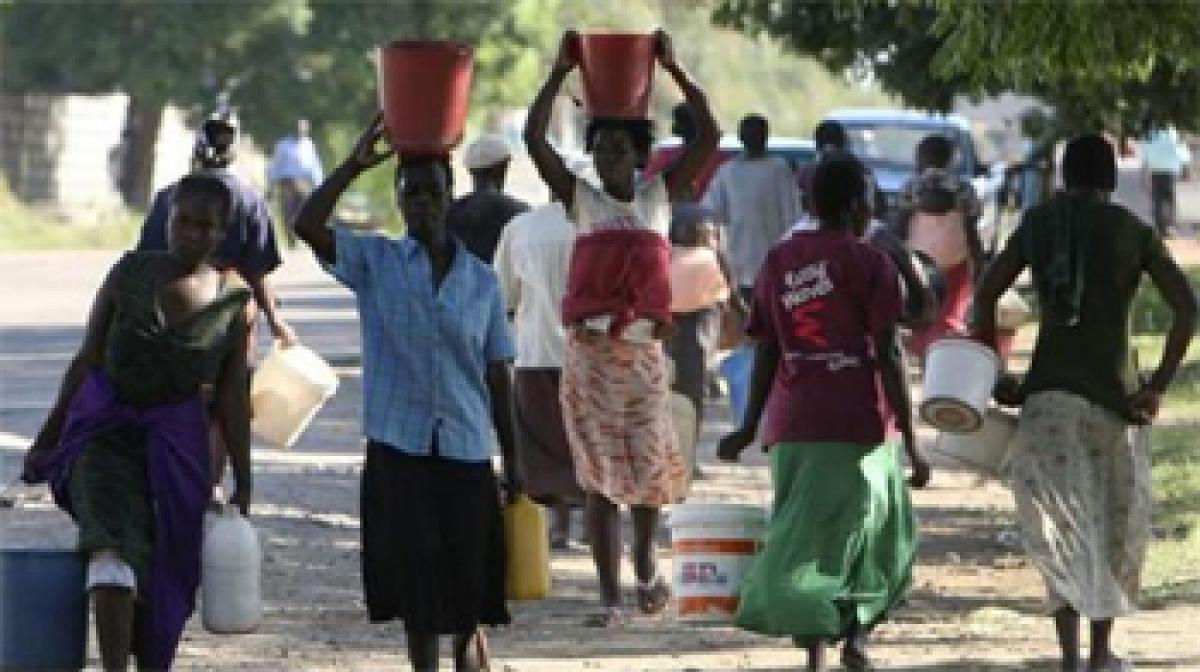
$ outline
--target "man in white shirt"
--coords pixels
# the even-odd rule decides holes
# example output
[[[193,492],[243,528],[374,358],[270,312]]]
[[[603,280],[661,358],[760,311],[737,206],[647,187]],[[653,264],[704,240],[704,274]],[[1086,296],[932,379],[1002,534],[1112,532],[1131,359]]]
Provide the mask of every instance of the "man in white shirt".
[[[577,482],[559,399],[559,389],[565,353],[566,334],[561,320],[561,304],[566,291],[569,265],[575,238],[575,229],[561,203],[554,202],[515,216],[501,232],[493,263],[509,310],[515,313],[517,344],[516,372],[514,389],[518,458],[526,478],[526,492],[553,512],[551,546],[558,551],[569,546],[570,507],[582,502],[583,494]]]
[[[1175,223],[1176,203],[1175,182],[1181,178],[1190,161],[1190,151],[1179,139],[1176,131],[1172,126],[1154,131],[1147,143],[1143,144],[1142,150],[1145,172],[1148,176],[1153,218],[1161,236],[1165,238]]]
[[[706,194],[705,204],[714,214],[715,219],[727,230],[727,254],[734,283],[743,299],[749,306],[755,280],[768,252],[801,217],[800,195],[796,175],[784,159],[767,155],[768,122],[762,115],[751,114],[741,120],[738,131],[744,150],[741,155],[720,166]],[[731,401],[736,423],[744,412],[749,381],[752,346],[741,346],[721,367],[731,386]]]

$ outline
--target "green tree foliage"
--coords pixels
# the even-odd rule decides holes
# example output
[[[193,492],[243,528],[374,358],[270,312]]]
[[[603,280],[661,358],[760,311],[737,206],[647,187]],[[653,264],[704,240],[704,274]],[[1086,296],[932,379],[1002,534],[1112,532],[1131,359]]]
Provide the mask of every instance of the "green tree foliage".
[[[833,0],[824,3],[765,0],[719,0],[713,14],[714,21],[754,34],[765,33],[784,42],[790,49],[812,56],[835,72],[852,71],[871,77],[912,106],[948,110],[956,93],[977,95],[1009,90],[1036,95],[1055,105],[1068,127],[1103,125],[1127,130],[1153,123],[1167,122],[1200,129],[1200,49],[1195,36],[1200,33],[1200,11],[1193,0],[1059,0],[1055,2],[930,0]]]
[[[101,3],[69,3],[15,0],[0,6],[0,32],[4,45],[2,78],[7,92],[129,93],[131,100],[126,128],[130,138],[122,180],[123,191],[129,204],[143,207],[148,202],[155,143],[164,106],[171,102],[190,109],[211,106],[218,93],[250,84],[262,54],[258,47],[266,40],[280,41],[303,32],[310,14],[302,0],[273,0],[258,2],[145,2],[141,0],[111,0]]]
[[[495,114],[527,105],[544,77],[563,29],[648,31],[663,25],[673,34],[680,57],[706,89],[724,127],[729,130],[748,111],[767,114],[774,133],[808,136],[814,123],[832,106],[888,104],[876,88],[851,84],[810,60],[785,52],[778,43],[711,25],[712,0],[455,0],[451,2],[428,0],[161,0],[109,0],[95,3],[0,0],[0,72],[5,90],[92,93],[126,91],[134,99],[133,116],[152,118],[170,103],[198,113],[212,107],[220,95],[239,109],[244,129],[267,150],[302,117],[310,120],[326,163],[340,159],[377,108],[374,47],[396,38],[456,39],[475,46],[476,58],[470,125],[475,129],[493,124]],[[381,211],[391,203],[389,175],[375,170],[358,185]],[[679,96],[669,81],[658,78],[652,110],[663,121]],[[146,123],[139,151],[129,152],[150,161],[156,124]],[[148,188],[149,163],[136,169]],[[145,194],[128,199],[132,205],[145,205]],[[578,95],[578,81],[567,87]]]

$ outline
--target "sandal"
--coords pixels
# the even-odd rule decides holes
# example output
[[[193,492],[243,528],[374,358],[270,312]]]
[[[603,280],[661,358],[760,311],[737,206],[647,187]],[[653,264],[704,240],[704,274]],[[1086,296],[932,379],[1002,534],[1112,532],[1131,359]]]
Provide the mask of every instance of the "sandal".
[[[657,575],[646,583],[638,582],[635,589],[639,608],[643,614],[654,615],[663,611],[668,605],[672,597],[671,590],[665,579],[661,575]]]

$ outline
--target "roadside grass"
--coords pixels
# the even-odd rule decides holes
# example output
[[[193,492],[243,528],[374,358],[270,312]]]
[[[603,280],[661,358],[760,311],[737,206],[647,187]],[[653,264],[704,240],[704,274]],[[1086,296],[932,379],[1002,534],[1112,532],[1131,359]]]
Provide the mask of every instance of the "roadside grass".
[[[12,195],[4,181],[0,178],[0,251],[23,251],[81,249],[116,249],[133,246],[136,242],[143,217],[140,213],[119,209],[98,209],[92,221],[68,221],[46,209],[21,203]]]
[[[136,244],[143,219],[141,215],[130,213],[109,214],[100,218],[94,223],[85,224],[56,221],[49,215],[35,215],[27,217],[10,217],[10,212],[4,209],[0,214],[0,251],[81,250],[97,250],[129,248]]]

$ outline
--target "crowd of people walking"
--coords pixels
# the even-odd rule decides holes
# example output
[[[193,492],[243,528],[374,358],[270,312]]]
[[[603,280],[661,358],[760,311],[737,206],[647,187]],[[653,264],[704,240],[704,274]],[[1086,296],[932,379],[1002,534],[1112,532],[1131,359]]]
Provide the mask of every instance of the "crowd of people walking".
[[[869,634],[905,601],[921,536],[909,492],[933,478],[916,436],[907,364],[944,337],[972,337],[995,347],[998,298],[1029,268],[1041,314],[1032,363],[1024,380],[1004,377],[996,400],[1023,407],[1010,476],[1024,547],[1046,582],[1065,670],[1132,670],[1109,646],[1113,620],[1135,610],[1150,510],[1147,434],[1195,330],[1196,296],[1155,229],[1112,201],[1116,155],[1099,134],[1071,140],[1062,167],[1066,189],[1025,212],[1018,229],[990,262],[978,236],[979,199],[950,169],[956,155],[952,139],[932,134],[916,148],[917,171],[904,189],[897,228],[873,218],[877,186],[835,122],[817,128],[818,161],[800,175],[767,152],[769,120],[750,113],[737,126],[743,152],[717,167],[718,125],[702,88],[679,62],[667,33],[655,33],[655,59],[684,97],[673,123],[685,142],[666,162],[648,166],[653,134],[649,118],[589,117],[584,156],[564,155],[548,137],[553,107],[567,76],[580,65],[576,34],[568,32],[528,113],[523,143],[553,200],[533,208],[503,193],[511,149],[502,137],[484,134],[464,151],[473,189],[456,201],[449,154],[396,154],[381,113],[327,177],[311,149],[306,124],[277,149],[271,180],[282,190],[288,226],[336,280],[353,292],[362,333],[363,415],[366,455],[361,487],[363,589],[370,622],[401,620],[414,669],[436,670],[440,637],[451,637],[456,670],[478,670],[487,665],[485,626],[507,625],[502,501],[527,493],[552,511],[551,547],[571,547],[571,509],[582,508],[600,599],[587,625],[618,628],[630,618],[622,596],[621,508],[631,511],[635,609],[648,616],[664,612],[673,596],[656,548],[663,508],[684,501],[697,466],[693,446],[680,446],[670,410],[673,389],[692,404],[699,430],[718,348],[733,348],[724,365],[736,429],[719,442],[717,458],[734,462],[752,444],[767,450],[774,498],[764,544],[741,586],[736,625],[766,635],[790,637],[807,652],[807,669],[825,669],[825,648],[838,642],[846,669],[870,669]],[[167,669],[195,600],[202,512],[229,459],[236,481],[232,501],[245,512],[252,504],[247,390],[254,319],[260,310],[278,341],[296,343],[266,276],[281,262],[267,205],[227,170],[237,123],[227,116],[204,122],[193,173],[158,194],[137,250],[121,258],[98,293],[80,351],[65,374],[58,400],[26,459],[25,480],[50,482],[57,502],[79,522],[104,669],[124,670],[132,653],[144,669]],[[337,201],[360,175],[394,160],[394,198],[406,229],[400,238],[329,226]],[[1162,359],[1147,379],[1139,377],[1127,330],[1132,296],[1145,274],[1160,291],[1174,314]],[[1079,618],[1092,623],[1091,653],[1085,667],[1079,655]],[[493,439],[502,454],[500,475],[492,467]]]

